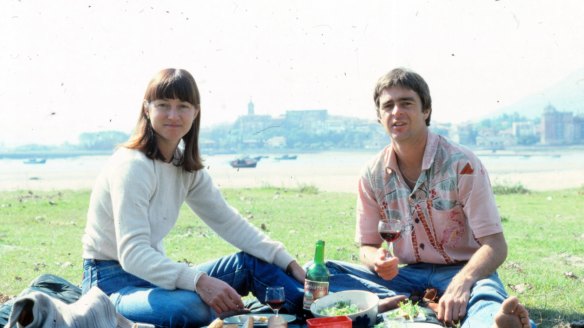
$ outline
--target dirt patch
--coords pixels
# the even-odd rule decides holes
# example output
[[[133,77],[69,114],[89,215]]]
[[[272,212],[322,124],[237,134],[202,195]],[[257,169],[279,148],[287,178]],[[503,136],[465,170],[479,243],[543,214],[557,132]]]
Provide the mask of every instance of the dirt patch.
[[[505,268],[511,270],[515,271],[519,273],[523,273],[524,272],[523,269],[519,263],[515,262],[509,262],[505,264]]]
[[[581,257],[565,253],[563,253],[559,255],[561,259],[567,263],[568,264],[572,266],[580,268],[584,268],[584,257]]]
[[[0,293],[0,304],[2,304],[11,299],[13,297],[11,296],[5,295]]]

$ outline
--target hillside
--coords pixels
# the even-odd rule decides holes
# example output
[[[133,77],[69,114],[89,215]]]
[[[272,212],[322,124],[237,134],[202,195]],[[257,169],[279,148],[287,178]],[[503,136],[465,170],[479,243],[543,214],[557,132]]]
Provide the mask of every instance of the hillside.
[[[576,114],[584,114],[584,68],[574,72],[556,84],[551,86],[545,90],[526,97],[512,105],[503,107],[495,112],[492,116],[497,116],[504,113],[510,113],[517,112],[529,118],[533,118],[541,116],[545,107],[549,104],[553,105],[558,111],[570,111]]]

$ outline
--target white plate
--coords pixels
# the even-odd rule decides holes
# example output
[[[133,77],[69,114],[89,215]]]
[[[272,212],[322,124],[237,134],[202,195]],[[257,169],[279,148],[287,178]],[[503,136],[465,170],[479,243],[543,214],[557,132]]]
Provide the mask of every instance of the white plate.
[[[240,325],[244,323],[250,316],[254,318],[254,326],[260,327],[264,327],[268,325],[268,320],[271,316],[275,316],[275,314],[265,313],[258,314],[252,314],[238,315],[226,318],[222,321],[226,324],[236,324]],[[294,321],[297,318],[293,315],[285,314],[279,314],[279,316],[288,322]]]
[[[425,317],[425,313],[419,316],[412,321],[408,320],[401,320],[391,319],[391,313],[399,310],[395,309],[382,314],[383,319],[385,322],[389,322],[404,323],[404,327],[406,322],[408,327],[424,328],[422,327],[432,328],[443,327],[443,325],[433,322],[425,322],[427,321],[431,321],[434,319],[428,319]],[[424,308],[421,309],[425,312],[431,310]],[[399,327],[399,324],[397,324],[396,327]]]
[[[399,321],[391,320],[386,322],[385,323],[385,327],[392,327],[390,328],[397,327],[406,327],[411,328],[409,327],[422,328],[433,328],[444,327],[438,324],[423,322]],[[392,322],[396,323],[394,324],[396,325],[391,325]]]

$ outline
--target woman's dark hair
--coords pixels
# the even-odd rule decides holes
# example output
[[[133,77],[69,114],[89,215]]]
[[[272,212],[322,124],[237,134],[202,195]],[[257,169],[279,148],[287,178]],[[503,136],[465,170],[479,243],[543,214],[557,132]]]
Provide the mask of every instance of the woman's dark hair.
[[[200,108],[200,96],[198,88],[192,75],[188,71],[181,69],[170,68],[159,71],[148,84],[140,109],[139,117],[133,133],[130,139],[123,146],[127,148],[141,150],[148,158],[166,161],[172,160],[165,158],[158,148],[156,140],[156,134],[153,129],[151,123],[144,110],[144,106],[156,99],[177,99],[188,102],[195,107],[198,113],[189,131],[182,139],[184,148],[178,159],[176,158],[172,161],[176,166],[180,166],[186,171],[190,172],[202,169],[204,166],[199,152]]]

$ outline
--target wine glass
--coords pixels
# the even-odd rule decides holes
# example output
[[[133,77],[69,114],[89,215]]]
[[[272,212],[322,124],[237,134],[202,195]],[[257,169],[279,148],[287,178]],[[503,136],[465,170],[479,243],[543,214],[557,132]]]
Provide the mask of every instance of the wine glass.
[[[386,241],[388,245],[388,253],[387,258],[390,258],[394,256],[393,251],[393,242],[399,238],[400,238],[401,234],[404,229],[404,225],[401,220],[395,219],[390,219],[388,220],[383,220],[379,221],[378,227],[378,231],[382,239]]]
[[[279,311],[285,303],[285,294],[284,287],[267,287],[266,292],[265,301],[275,313],[276,316],[278,316]]]

